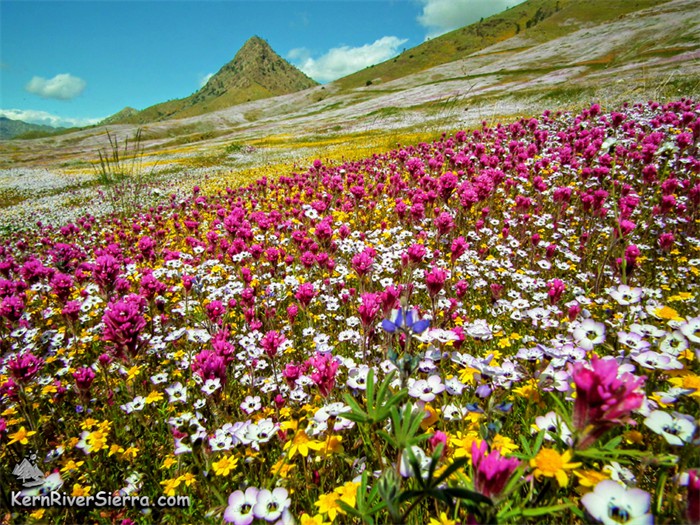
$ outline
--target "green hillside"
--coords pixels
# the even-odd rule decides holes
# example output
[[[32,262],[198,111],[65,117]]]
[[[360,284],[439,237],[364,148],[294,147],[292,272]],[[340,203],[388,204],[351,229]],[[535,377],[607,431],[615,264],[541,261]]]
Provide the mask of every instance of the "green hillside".
[[[529,0],[501,13],[427,41],[420,45],[405,51],[395,58],[352,74],[336,81],[335,85],[343,89],[352,89],[378,83],[383,83],[466,57],[501,41],[520,35],[538,43],[545,42],[579,30],[583,24],[597,24],[645,8],[665,3],[670,0]]]

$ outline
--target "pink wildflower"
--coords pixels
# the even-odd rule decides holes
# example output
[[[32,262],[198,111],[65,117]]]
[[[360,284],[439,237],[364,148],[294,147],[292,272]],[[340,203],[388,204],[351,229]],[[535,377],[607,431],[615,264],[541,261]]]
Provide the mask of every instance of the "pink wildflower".
[[[335,384],[335,378],[339,365],[330,354],[318,354],[307,361],[315,370],[311,375],[312,381],[317,385],[322,396],[327,397]]]
[[[4,297],[0,305],[0,316],[4,317],[11,322],[15,322],[20,319],[25,308],[24,303],[20,297],[12,295]]]
[[[194,361],[191,366],[191,369],[204,380],[213,379],[219,379],[222,385],[226,382],[226,359],[213,351],[204,349],[195,356]]]
[[[82,393],[86,393],[89,391],[92,384],[95,378],[95,373],[91,368],[87,367],[82,367],[72,374],[77,386],[78,390]]]
[[[311,301],[317,294],[317,293],[312,283],[302,283],[299,287],[295,295],[296,298],[304,308],[308,307],[308,306]]]
[[[695,525],[700,524],[700,471],[696,469],[688,471],[688,490],[686,516],[690,524]]]
[[[17,355],[13,358],[9,360],[7,364],[12,377],[23,383],[27,383],[37,374],[44,364],[44,360],[30,353],[26,353],[21,355]]]
[[[438,267],[434,267],[425,277],[426,281],[426,285],[429,294],[431,298],[434,298],[443,288],[448,275],[446,271]]]
[[[285,340],[284,336],[275,330],[271,330],[266,333],[263,337],[260,343],[266,353],[270,358],[274,357],[277,353],[278,349]]]
[[[138,350],[140,343],[140,333],[146,325],[146,321],[141,312],[143,299],[135,295],[130,295],[123,299],[110,303],[102,319],[104,324],[103,335],[103,340],[115,344],[116,355],[121,357],[126,350],[131,356],[135,356]]]
[[[580,432],[578,446],[583,449],[591,445],[607,430],[618,424],[632,423],[630,416],[632,411],[640,408],[644,400],[644,394],[638,391],[644,384],[645,378],[635,376],[627,371],[618,377],[619,364],[613,359],[600,359],[593,354],[590,368],[580,363],[575,363],[572,375],[576,388],[576,396],[573,419],[574,427]]]
[[[471,452],[474,475],[474,483],[476,491],[490,498],[499,496],[504,489],[513,472],[517,469],[520,464],[519,460],[515,458],[506,458],[501,456],[499,450],[488,451],[488,445],[485,441],[481,441],[477,446],[477,440],[472,442]]]

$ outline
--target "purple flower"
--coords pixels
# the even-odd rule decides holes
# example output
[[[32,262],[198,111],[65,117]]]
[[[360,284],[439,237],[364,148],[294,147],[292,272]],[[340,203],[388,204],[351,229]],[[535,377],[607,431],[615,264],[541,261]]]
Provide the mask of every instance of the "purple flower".
[[[407,255],[410,262],[415,263],[421,263],[427,252],[425,246],[419,243],[414,243],[408,247],[407,251]]]
[[[92,269],[93,277],[103,293],[110,293],[112,290],[119,274],[120,270],[120,265],[118,260],[114,256],[107,254],[97,257]]]
[[[103,340],[115,344],[116,355],[122,356],[125,351],[132,356],[136,356],[140,342],[139,336],[141,332],[146,325],[146,321],[141,312],[143,298],[136,295],[130,295],[123,299],[115,302],[110,302],[108,307],[102,319],[104,324],[103,333]]]
[[[311,378],[318,387],[320,392],[323,397],[327,397],[335,384],[335,376],[339,366],[338,362],[334,360],[333,356],[329,354],[319,354],[307,361],[316,370],[311,374]]]
[[[616,425],[631,422],[630,415],[632,411],[641,407],[645,398],[644,394],[638,391],[643,385],[646,378],[635,376],[627,371],[618,377],[618,362],[613,359],[600,359],[593,354],[590,368],[580,363],[575,363],[572,375],[576,388],[576,396],[573,419],[574,427],[580,432],[578,445],[581,449],[589,446],[606,431]]]
[[[230,494],[228,501],[228,505],[224,512],[224,520],[228,523],[233,523],[236,525],[250,525],[255,518],[253,513],[253,509],[257,501],[259,489],[252,487],[248,487],[245,492],[238,490]]]
[[[434,267],[425,277],[426,281],[426,286],[428,290],[430,297],[434,298],[443,288],[448,275],[446,271],[438,267]]]
[[[93,370],[89,367],[82,367],[72,374],[76,384],[77,387],[80,392],[88,392],[95,378],[95,374]]]
[[[275,330],[270,330],[262,338],[260,343],[267,355],[271,358],[275,356],[280,346],[284,343],[285,339],[284,335],[281,334]]]
[[[140,294],[147,299],[150,300],[154,299],[156,295],[163,294],[167,290],[167,286],[163,283],[157,280],[153,275],[151,271],[149,271],[141,278],[140,289]]]
[[[356,273],[361,277],[371,272],[374,262],[374,249],[368,248],[359,254],[355,255],[352,259],[352,266]]]
[[[688,471],[688,497],[687,495],[688,502],[686,510],[686,517],[691,524],[695,525],[700,524],[700,470],[696,469]]]
[[[414,309],[409,310],[404,313],[403,307],[396,310],[393,310],[390,318],[382,320],[382,328],[389,333],[402,332],[407,333],[412,332],[416,334],[419,334],[423,332],[429,327],[430,321],[425,319],[418,319],[418,312]]]
[[[311,301],[317,294],[317,293],[312,283],[302,283],[299,287],[295,295],[296,298],[304,308],[308,307],[308,306]]]
[[[44,360],[30,353],[26,353],[21,355],[17,355],[8,361],[8,368],[12,377],[23,383],[27,383],[37,374],[44,364]]]
[[[477,439],[472,443],[471,452],[474,475],[474,483],[476,491],[490,498],[497,497],[501,494],[514,471],[519,467],[520,463],[519,459],[502,457],[498,450],[488,451],[488,445],[485,441],[481,441],[477,446]]]
[[[373,325],[382,307],[382,300],[380,295],[375,293],[365,293],[361,295],[361,303],[358,309],[358,313],[363,326],[367,329]]]
[[[25,307],[24,303],[21,298],[13,295],[11,295],[3,298],[0,304],[0,316],[4,317],[11,322],[17,322],[21,317]]]
[[[212,300],[205,306],[206,313],[209,319],[213,323],[217,323],[226,311],[226,309],[221,301],[216,300]]]
[[[452,231],[455,227],[454,221],[451,215],[447,212],[442,212],[434,221],[434,223],[439,235],[445,235]]]
[[[192,370],[202,378],[203,380],[214,379],[218,378],[223,385],[226,381],[226,360],[225,358],[210,350],[203,350],[195,356],[194,361],[191,366]]]
[[[79,316],[81,307],[81,303],[78,301],[70,301],[66,303],[61,312],[64,316],[68,317],[73,322],[77,320]]]
[[[71,293],[73,285],[73,281],[72,276],[56,272],[51,280],[50,284],[52,288],[52,292],[58,297],[59,301],[63,303],[67,300]]]
[[[255,517],[263,519],[267,521],[274,521],[281,517],[287,508],[291,505],[291,501],[288,496],[288,492],[285,488],[279,487],[272,491],[265,489],[261,490],[257,493],[256,502],[253,509],[253,513]]]
[[[145,259],[151,260],[155,259],[155,254],[156,242],[148,236],[140,237],[137,247]]]

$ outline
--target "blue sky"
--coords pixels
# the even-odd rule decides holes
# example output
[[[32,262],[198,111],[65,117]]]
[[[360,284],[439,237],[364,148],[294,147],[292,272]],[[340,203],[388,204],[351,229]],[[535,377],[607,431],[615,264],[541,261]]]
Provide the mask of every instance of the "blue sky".
[[[128,106],[140,109],[171,99],[186,97],[201,87],[208,77],[227,63],[250,36],[257,35],[267,40],[276,52],[319,82],[328,82],[389,58],[430,38],[516,5],[524,0],[206,0],[108,1],[2,0],[0,4],[0,115],[36,123],[68,126],[94,123]]]

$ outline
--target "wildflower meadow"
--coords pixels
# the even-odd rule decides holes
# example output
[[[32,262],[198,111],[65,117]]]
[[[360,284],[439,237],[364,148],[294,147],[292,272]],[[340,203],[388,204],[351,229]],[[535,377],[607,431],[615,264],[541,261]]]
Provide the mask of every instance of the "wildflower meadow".
[[[321,159],[232,188],[213,180],[127,214],[87,215],[63,224],[41,223],[4,235],[0,242],[0,463],[2,523],[88,523],[379,524],[602,523],[607,524],[700,523],[700,102],[685,99],[603,108],[595,104],[577,114],[546,111],[539,116],[445,134],[432,142],[405,144],[351,162]],[[41,497],[54,493],[89,504],[43,505]],[[168,504],[147,505],[166,496]]]

